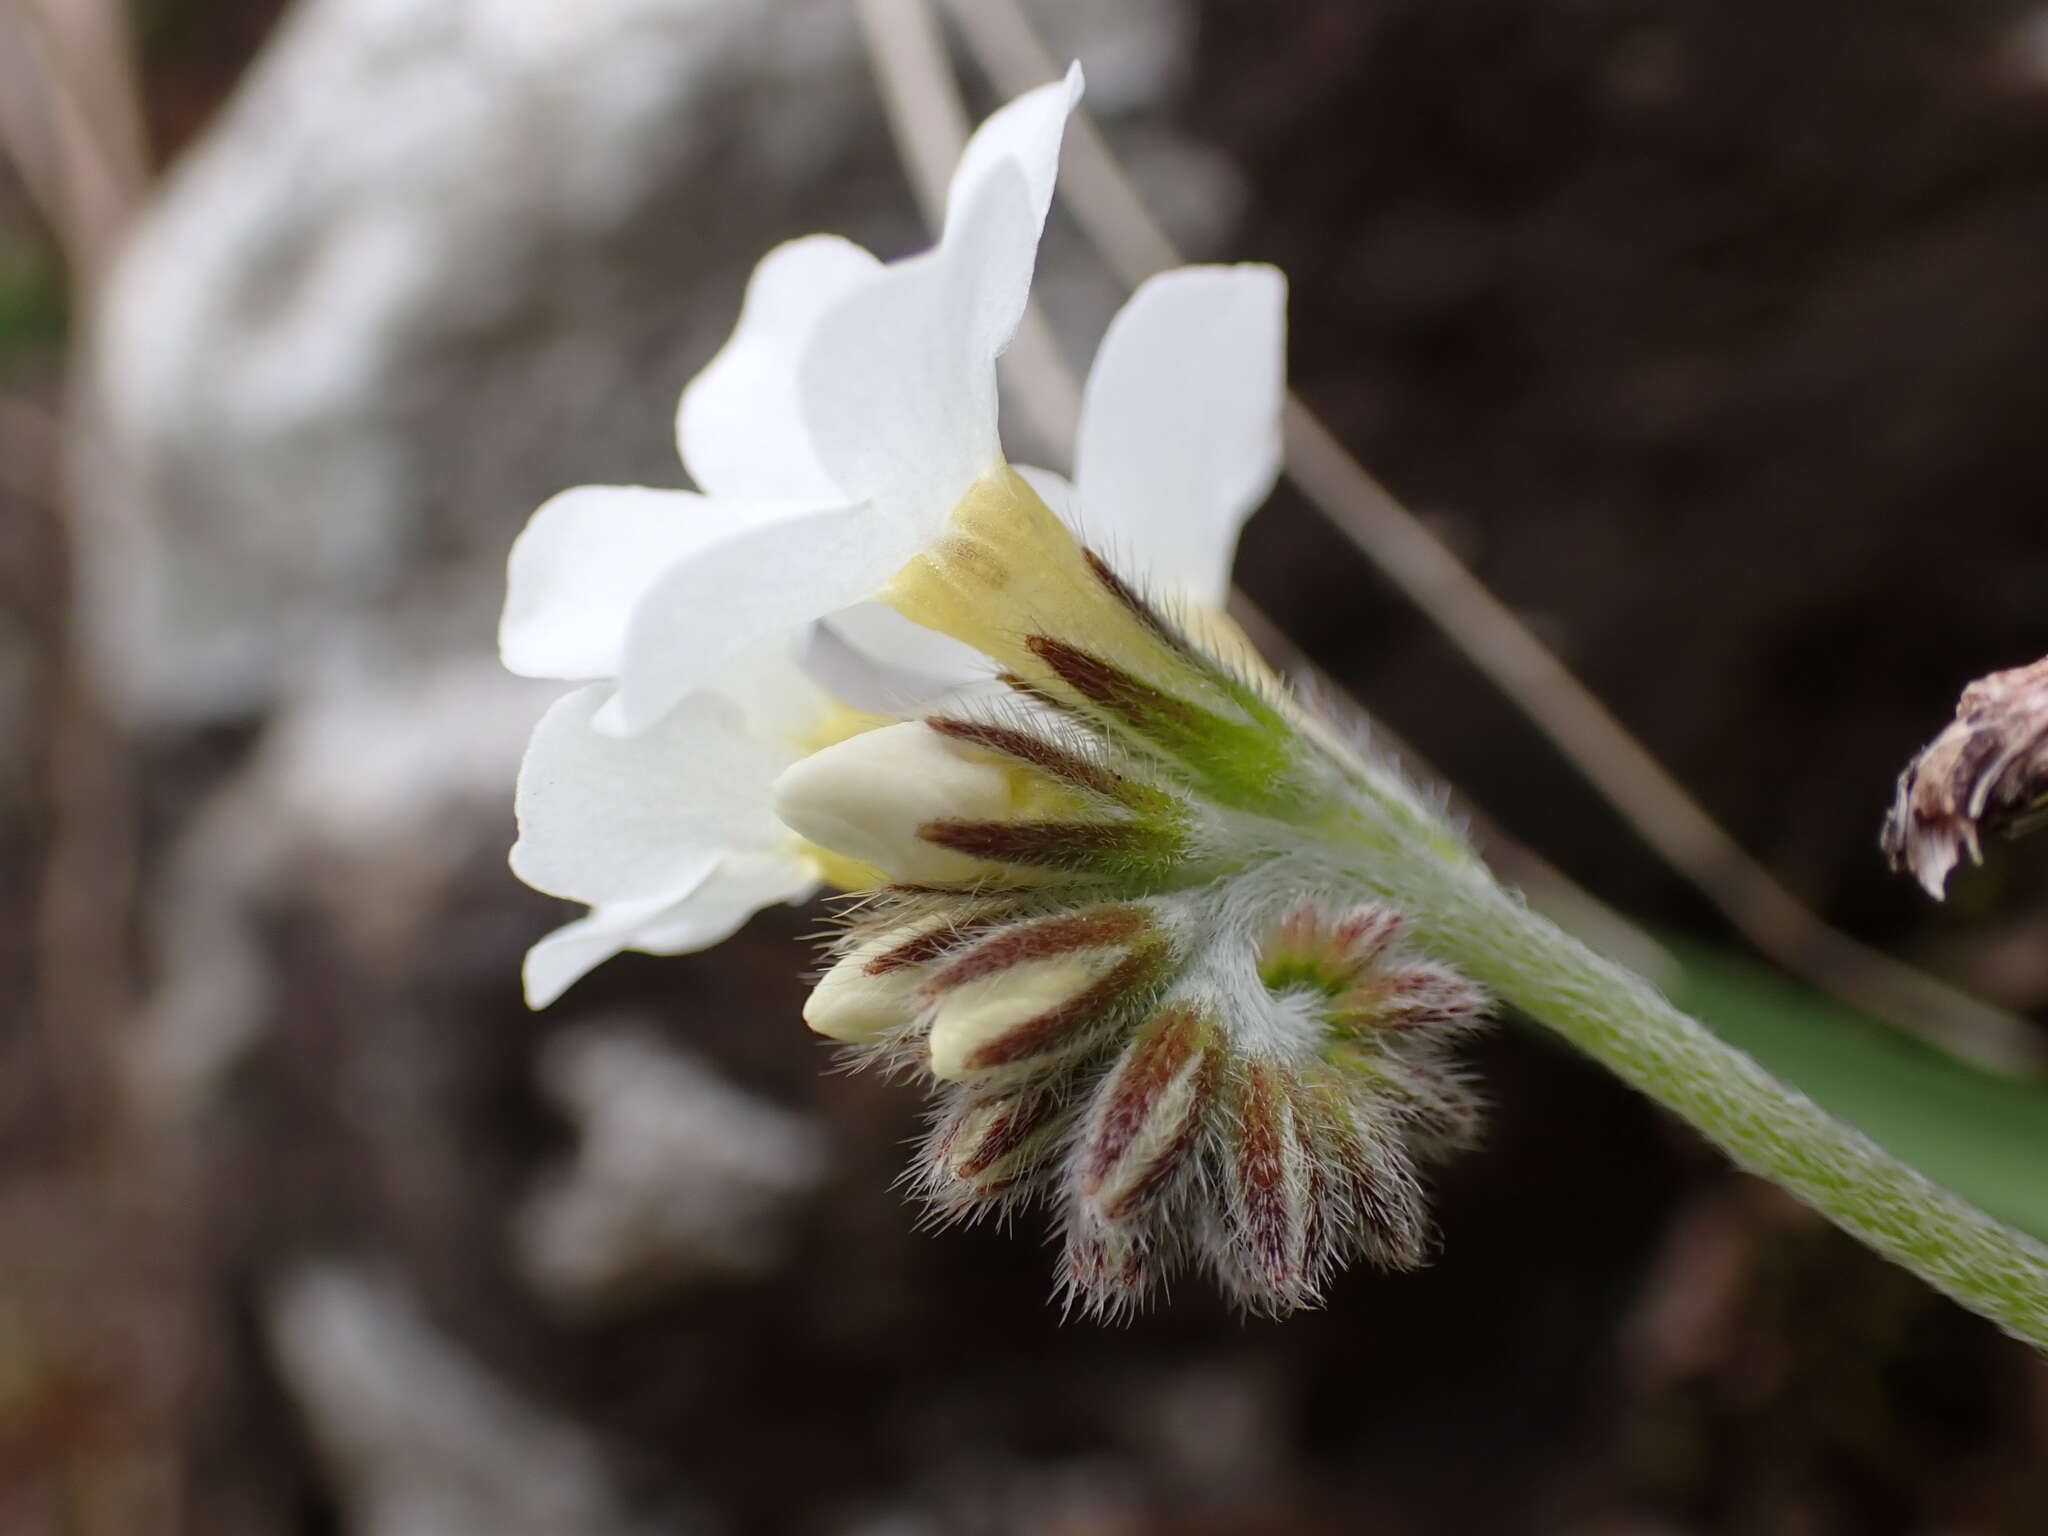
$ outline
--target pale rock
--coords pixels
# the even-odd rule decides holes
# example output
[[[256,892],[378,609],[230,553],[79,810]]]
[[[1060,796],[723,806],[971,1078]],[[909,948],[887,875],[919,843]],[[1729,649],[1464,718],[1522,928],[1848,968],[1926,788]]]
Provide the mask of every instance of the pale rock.
[[[667,1514],[657,1523],[627,1511],[601,1449],[572,1424],[528,1401],[427,1323],[397,1287],[350,1268],[327,1264],[297,1270],[269,1289],[263,1315],[272,1355],[339,1495],[352,1536],[656,1536],[678,1536],[704,1527]]]
[[[707,1065],[628,1023],[582,1027],[552,1040],[539,1063],[543,1087],[580,1129],[580,1146],[572,1163],[549,1178],[521,1212],[516,1237],[526,1274],[551,1301],[574,1312],[599,1311],[638,1300],[667,1287],[702,1277],[744,1277],[767,1272],[783,1256],[792,1221],[824,1181],[824,1134],[810,1121],[727,1083]]]

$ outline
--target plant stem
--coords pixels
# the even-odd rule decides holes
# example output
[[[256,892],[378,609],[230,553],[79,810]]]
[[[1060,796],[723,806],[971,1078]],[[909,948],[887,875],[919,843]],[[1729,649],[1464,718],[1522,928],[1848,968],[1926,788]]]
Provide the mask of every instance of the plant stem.
[[[1861,1241],[2015,1336],[2048,1351],[2048,1251],[1918,1173],[1675,1008],[1646,983],[1591,951],[1537,914],[1475,862],[1445,861],[1436,850],[1392,851],[1386,838],[1357,829],[1371,850],[1369,886],[1407,909],[1428,946],[1690,1124],[1744,1168],[1785,1188]]]

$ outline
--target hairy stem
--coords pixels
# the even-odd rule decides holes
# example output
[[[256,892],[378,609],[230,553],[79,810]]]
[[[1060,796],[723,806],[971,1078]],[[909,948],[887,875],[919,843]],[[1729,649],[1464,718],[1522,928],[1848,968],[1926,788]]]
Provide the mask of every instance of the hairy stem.
[[[2048,1250],[1932,1182],[1673,1007],[1646,983],[1597,955],[1534,912],[1474,863],[1444,860],[1432,850],[1390,856],[1384,837],[1370,836],[1370,886],[1406,906],[1430,947],[1699,1130],[1742,1167],[1789,1190],[1848,1232],[1945,1294],[2038,1348],[2048,1349]]]

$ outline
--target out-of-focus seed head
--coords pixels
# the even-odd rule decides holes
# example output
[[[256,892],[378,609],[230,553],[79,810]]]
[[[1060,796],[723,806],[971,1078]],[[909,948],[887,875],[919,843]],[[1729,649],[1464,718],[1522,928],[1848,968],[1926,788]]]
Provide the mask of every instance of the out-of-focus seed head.
[[[2048,821],[2048,657],[2031,665],[1988,675],[1964,689],[1953,722],[1909,763],[1900,776],[1881,842],[1893,868],[1910,871],[1936,901],[1944,898],[1947,879],[1965,853],[1973,863],[1982,863],[1981,838],[1985,833],[2018,837]]]

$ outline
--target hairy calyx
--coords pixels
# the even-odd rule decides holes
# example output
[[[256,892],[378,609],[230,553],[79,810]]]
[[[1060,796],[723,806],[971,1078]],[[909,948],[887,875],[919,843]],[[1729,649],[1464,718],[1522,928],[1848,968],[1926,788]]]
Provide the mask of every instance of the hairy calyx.
[[[1200,1267],[1247,1309],[1277,1313],[1316,1302],[1334,1271],[1356,1258],[1405,1269],[1427,1256],[1426,1167],[1474,1140],[1480,1108],[1451,1051],[1487,1012],[1481,990],[1414,946],[1402,911],[1332,880],[1319,833],[1357,791],[1307,734],[1276,679],[1218,659],[1076,542],[1022,480],[1009,472],[983,480],[957,511],[948,538],[900,574],[891,596],[909,617],[982,648],[1004,668],[1009,704],[941,713],[827,749],[794,768],[778,792],[778,810],[803,836],[874,864],[888,880],[854,911],[805,1016],[871,1061],[924,1074],[936,1093],[935,1119],[913,1166],[916,1189],[944,1219],[970,1219],[1037,1201],[1052,1211],[1064,1238],[1059,1283],[1071,1302],[1100,1315],[1126,1313],[1177,1268]]]

